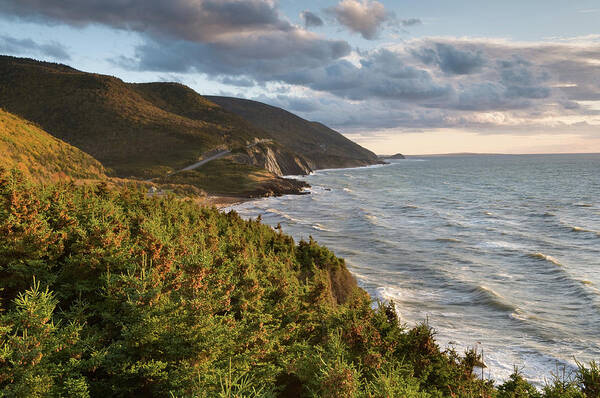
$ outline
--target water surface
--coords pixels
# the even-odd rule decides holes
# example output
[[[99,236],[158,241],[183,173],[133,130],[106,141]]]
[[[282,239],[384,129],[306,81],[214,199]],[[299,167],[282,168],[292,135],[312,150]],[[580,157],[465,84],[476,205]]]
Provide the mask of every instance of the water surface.
[[[517,364],[533,382],[542,383],[557,366],[574,364],[573,358],[583,361],[600,358],[600,155],[497,155],[477,156],[426,157],[395,161],[389,165],[364,168],[320,171],[305,178],[312,186],[310,195],[262,199],[234,207],[242,216],[254,218],[260,214],[265,222],[272,225],[279,224],[297,240],[311,236],[346,259],[361,286],[375,297],[395,301],[403,322],[411,325],[426,320],[437,330],[441,346],[452,345],[461,350],[467,347],[483,347],[486,364],[493,377],[503,380]]]

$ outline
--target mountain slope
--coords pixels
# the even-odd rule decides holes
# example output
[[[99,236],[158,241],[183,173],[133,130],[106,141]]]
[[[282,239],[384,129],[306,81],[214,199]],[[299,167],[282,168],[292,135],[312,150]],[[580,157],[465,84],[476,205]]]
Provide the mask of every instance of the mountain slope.
[[[244,146],[247,140],[260,134],[245,123],[182,85],[164,84],[165,91],[175,93],[165,100],[158,95],[153,95],[142,85],[128,84],[114,77],[81,72],[66,66],[10,57],[0,57],[0,105],[9,111],[20,115],[41,125],[46,131],[94,156],[121,176],[133,175],[147,177],[163,174],[167,171],[180,168],[194,162],[202,153],[220,146]],[[178,107],[175,99],[196,105],[187,113],[173,110]]]
[[[312,169],[316,169],[363,166],[378,163],[377,155],[357,144],[335,131],[320,123],[308,121],[280,108],[249,100],[229,97],[206,96],[206,98],[241,117],[270,134],[271,138],[304,157]]]
[[[188,87],[177,83],[144,83],[128,85],[147,101],[160,108],[178,116],[194,120],[208,121],[221,126],[226,126],[229,130],[225,138],[229,139],[230,144],[226,145],[237,154],[231,158],[238,162],[260,167],[279,175],[293,175],[308,174],[311,170],[305,161],[280,143],[265,139],[269,134],[238,116],[225,110]]]
[[[316,168],[351,167],[378,163],[375,155],[332,130],[318,123],[309,122],[281,109],[250,101],[218,97],[203,97],[190,88],[178,83],[126,83],[115,77],[83,72],[63,65],[0,55],[0,107],[35,123],[52,135],[92,155],[119,177],[150,178],[164,177],[197,161],[211,151],[227,148],[232,152],[230,161],[265,169],[277,175],[306,174]],[[212,102],[213,98],[224,105]]]
[[[86,179],[106,179],[103,166],[95,159],[78,149],[52,136],[35,125],[12,114],[0,109],[0,166],[7,169],[18,168],[29,177],[39,181],[55,180],[63,178]]]

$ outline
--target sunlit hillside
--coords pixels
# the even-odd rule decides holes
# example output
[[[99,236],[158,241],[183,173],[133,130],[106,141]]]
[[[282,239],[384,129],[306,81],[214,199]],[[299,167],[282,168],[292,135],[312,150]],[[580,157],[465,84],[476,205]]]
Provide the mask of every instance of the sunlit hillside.
[[[82,179],[106,179],[104,167],[94,158],[78,149],[52,136],[34,124],[12,114],[0,109],[0,166],[8,169],[17,168],[31,178],[39,181],[46,180],[56,180],[65,178]]]

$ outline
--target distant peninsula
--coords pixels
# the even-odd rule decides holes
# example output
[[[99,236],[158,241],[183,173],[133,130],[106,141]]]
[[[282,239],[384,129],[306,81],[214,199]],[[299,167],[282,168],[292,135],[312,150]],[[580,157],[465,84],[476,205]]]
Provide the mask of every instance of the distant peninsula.
[[[388,160],[386,159],[394,160],[401,159],[405,159],[405,157],[404,155],[400,153],[397,153],[393,155],[380,155],[379,158],[383,160]]]

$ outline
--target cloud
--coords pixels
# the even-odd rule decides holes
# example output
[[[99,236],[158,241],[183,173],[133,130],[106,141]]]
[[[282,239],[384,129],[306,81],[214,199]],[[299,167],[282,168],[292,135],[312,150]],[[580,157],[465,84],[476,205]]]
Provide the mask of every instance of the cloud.
[[[112,62],[125,68],[146,71],[177,72],[181,73],[198,72],[214,76],[229,75],[233,76],[244,75],[259,81],[278,81],[278,76],[296,71],[315,68],[328,64],[350,53],[350,46],[344,41],[322,40],[305,31],[295,31],[290,34],[278,32],[246,37],[244,42],[221,43],[217,45],[178,40],[147,40],[138,46],[133,57],[118,57]]]
[[[319,27],[324,25],[323,21],[319,16],[312,12],[308,11],[303,11],[300,15],[301,18],[304,22],[305,27]]]
[[[600,43],[520,43],[501,40],[457,38],[427,38],[408,41],[402,44],[352,55],[353,61],[337,60],[326,66],[279,75],[276,79],[305,89],[301,107],[296,107],[295,111],[306,117],[320,121],[347,132],[361,132],[385,129],[424,130],[442,128],[468,129],[483,134],[511,133],[518,134],[532,134],[539,131],[550,133],[578,132],[589,134],[600,129]],[[299,101],[296,90],[287,95],[271,98],[270,103],[290,109]],[[433,52],[435,62],[422,55]]]
[[[40,56],[53,58],[59,60],[69,60],[70,57],[65,48],[60,43],[54,42],[45,43],[41,44],[30,39],[19,39],[4,35],[0,35],[0,53],[9,54],[35,56]]]
[[[459,49],[450,44],[442,43],[433,43],[433,46],[424,46],[414,51],[415,56],[428,65],[434,64],[439,66],[442,71],[449,74],[456,74],[460,75],[473,73],[479,69],[484,65],[485,60],[481,49],[465,50]]]
[[[99,23],[115,28],[136,31],[142,35],[143,44],[139,46],[136,56],[119,56],[113,62],[132,68],[169,72],[202,71],[213,74],[240,74],[247,65],[251,72],[257,72],[264,67],[264,74],[275,73],[284,68],[316,67],[346,55],[350,52],[350,45],[342,40],[329,40],[294,25],[281,16],[275,0],[102,0],[5,0],[0,3],[0,12],[28,20],[43,21],[50,23],[65,23],[77,26]],[[172,59],[160,59],[167,55]]]
[[[285,31],[294,29],[290,23],[280,18],[275,2],[266,0],[126,0],[5,0],[0,3],[0,11],[6,14],[41,21],[61,22],[76,25],[83,25],[98,23],[117,28],[164,35],[187,40],[204,42],[222,39],[233,33],[264,31]]]
[[[340,113],[328,111],[321,115],[316,108],[303,102],[278,100],[283,107],[317,115],[337,126],[355,125],[365,127],[402,125],[420,129],[430,126],[482,124],[484,119],[471,115],[478,112],[528,113],[533,116],[555,113],[578,114],[590,111],[578,106],[578,101],[596,99],[600,90],[599,71],[589,60],[596,56],[596,46],[574,47],[568,44],[550,46],[536,43],[514,43],[490,40],[442,38],[416,39],[400,45],[352,54],[351,60],[342,58],[349,50],[342,42],[337,50],[328,40],[292,55],[281,59],[277,54],[299,46],[285,42],[294,35],[275,35],[264,42],[247,43],[240,48],[234,47],[223,48],[184,41],[146,42],[137,48],[135,57],[129,60],[131,66],[141,70],[180,72],[196,71],[208,74],[222,81],[243,83],[249,80],[261,85],[272,82],[307,90],[321,97],[337,98],[329,104],[336,103]],[[391,112],[373,112],[374,120],[359,111],[367,104],[381,107]],[[338,102],[351,101],[361,104],[359,108],[342,107]],[[506,123],[510,118],[494,118],[487,122]],[[249,54],[247,44],[255,53]],[[567,62],[562,54],[569,54]]]
[[[296,72],[280,74],[279,79],[287,83],[305,86],[315,90],[327,92],[351,100],[363,100],[374,98],[412,101],[438,98],[447,96],[452,89],[449,85],[435,81],[428,71],[406,64],[399,55],[386,49],[374,51],[363,56],[358,66],[345,60],[340,60],[323,67],[303,70]]]
[[[257,84],[254,80],[242,77],[238,78],[231,77],[227,76],[220,78],[221,83],[229,85],[231,85],[239,87],[253,87]]]
[[[387,11],[382,3],[372,0],[343,0],[334,7],[328,9],[327,11],[335,16],[337,22],[344,26],[353,32],[360,33],[362,37],[368,40],[372,40],[376,39],[382,25],[393,17],[393,14]]]
[[[400,21],[402,25],[402,26],[407,27],[414,26],[422,24],[422,22],[420,19],[416,18],[407,18],[409,19],[404,19]]]

